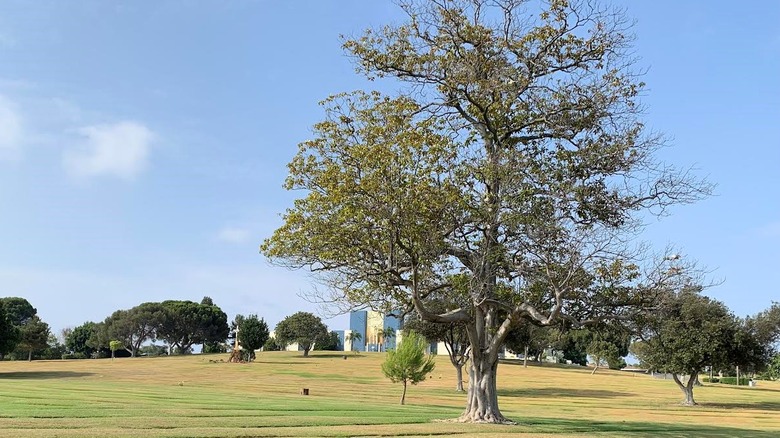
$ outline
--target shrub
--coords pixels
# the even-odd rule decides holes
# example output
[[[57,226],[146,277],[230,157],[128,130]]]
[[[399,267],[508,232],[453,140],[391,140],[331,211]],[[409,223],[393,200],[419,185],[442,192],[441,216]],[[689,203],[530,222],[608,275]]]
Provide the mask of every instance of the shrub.
[[[722,377],[719,379],[719,383],[723,384],[736,385],[737,383],[737,378],[735,377]],[[742,386],[747,386],[748,384],[750,379],[746,377],[740,377],[739,381],[739,385]]]
[[[62,354],[61,358],[64,359],[87,359],[87,355],[85,353],[81,352],[77,352],[75,353],[70,353]]]

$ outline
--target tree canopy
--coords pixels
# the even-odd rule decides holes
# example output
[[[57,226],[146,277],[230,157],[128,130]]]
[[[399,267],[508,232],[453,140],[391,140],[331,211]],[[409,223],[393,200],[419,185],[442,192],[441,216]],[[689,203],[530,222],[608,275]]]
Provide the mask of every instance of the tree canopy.
[[[187,353],[191,351],[192,345],[225,340],[228,335],[227,315],[218,307],[213,304],[196,303],[191,301],[168,300],[161,303],[163,313],[156,331],[156,337],[168,343],[172,350]]]
[[[0,299],[0,358],[14,350],[19,342],[20,334],[19,328],[15,325],[5,308],[5,302]]]
[[[646,315],[642,336],[644,341],[641,347],[634,349],[633,353],[638,355],[642,363],[654,369],[672,374],[674,380],[686,396],[683,405],[696,405],[692,390],[697,377],[707,366],[721,367],[727,366],[735,356],[732,345],[738,332],[737,320],[722,303],[699,294],[699,287],[688,287],[676,292],[672,290],[663,296],[656,310]],[[688,376],[687,382],[683,381],[683,376]]]
[[[255,359],[255,350],[259,349],[265,345],[269,338],[269,331],[267,323],[261,318],[254,314],[247,316],[237,315],[231,325],[232,336],[235,337],[235,331],[238,327],[239,344],[247,353],[250,361]]]
[[[645,129],[638,97],[643,90],[631,52],[630,20],[614,9],[591,2],[548,1],[542,4],[511,0],[401,1],[406,22],[366,31],[361,37],[346,40],[343,47],[365,77],[394,79],[400,86],[395,96],[374,91],[339,94],[324,100],[325,119],[314,125],[314,138],[301,144],[290,165],[285,187],[305,193],[284,215],[284,223],[261,247],[273,261],[294,268],[307,267],[321,274],[331,293],[322,300],[350,307],[368,306],[385,311],[413,306],[424,320],[465,323],[471,345],[470,386],[463,421],[507,422],[499,410],[495,382],[499,351],[511,327],[523,317],[547,326],[564,317],[576,325],[605,318],[627,317],[647,298],[655,280],[643,280],[628,243],[638,231],[644,214],[663,214],[670,205],[695,201],[708,193],[709,188],[685,171],[655,160],[654,152],[665,143],[662,137]],[[467,272],[469,304],[438,314],[427,307],[426,298],[448,287],[453,273]]]
[[[307,312],[298,312],[287,317],[277,324],[274,332],[277,342],[284,345],[295,343],[303,350],[305,356],[307,356],[313,345],[317,341],[328,336],[327,326],[322,321],[319,317]]]

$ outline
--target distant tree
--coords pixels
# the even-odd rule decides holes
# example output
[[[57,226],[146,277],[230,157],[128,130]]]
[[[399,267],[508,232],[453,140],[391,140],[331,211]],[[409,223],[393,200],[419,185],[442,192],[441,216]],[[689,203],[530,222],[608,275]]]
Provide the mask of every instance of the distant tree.
[[[227,315],[216,305],[197,303],[190,301],[169,300],[160,303],[163,310],[162,317],[156,332],[156,337],[167,342],[172,350],[188,352],[194,344],[212,344],[223,341],[228,335]]]
[[[5,355],[13,351],[19,343],[20,337],[20,329],[14,324],[6,311],[4,300],[0,300],[0,360],[2,360]]]
[[[88,321],[74,328],[67,333],[65,340],[65,346],[68,351],[76,355],[82,355],[85,357],[91,357],[98,347],[93,347],[89,345],[90,338],[93,337],[97,326],[94,322]]]
[[[769,379],[776,380],[780,379],[780,354],[776,354],[770,361],[767,367],[766,375]]]
[[[355,331],[351,331],[350,333],[345,336],[345,342],[350,342],[350,349],[355,352],[357,353],[359,351],[355,349],[355,344],[356,342],[360,342],[362,339],[362,334],[359,332]]]
[[[735,354],[736,358],[740,359],[736,365],[755,372],[766,370],[778,352],[778,343],[780,339],[780,303],[773,302],[771,307],[753,316],[740,320],[740,333],[735,344],[741,351]]]
[[[21,339],[23,325],[31,321],[37,315],[37,309],[32,306],[27,299],[19,297],[6,297],[0,299],[3,305],[8,322],[16,329],[10,329],[6,341],[11,348],[5,352],[0,352],[0,360],[2,360],[6,353],[13,352],[17,347]],[[29,351],[17,351],[16,356],[27,355]]]
[[[327,335],[322,337],[316,341],[314,349],[316,350],[333,351],[337,351],[341,349],[341,344],[340,339],[338,335],[335,331],[330,331]]]
[[[216,352],[215,350],[225,350],[224,342],[230,333],[227,314],[208,297],[204,297],[200,304],[202,311],[207,316],[203,318],[203,324],[198,335],[199,343],[203,344],[204,351],[209,350]]]
[[[25,353],[28,361],[31,361],[34,352],[45,349],[48,345],[50,330],[49,325],[42,320],[36,315],[20,326],[20,340],[17,346],[17,351]]]
[[[610,369],[619,369],[626,365],[623,359],[629,352],[631,338],[630,333],[626,328],[614,323],[606,323],[593,326],[586,329],[585,336],[587,340],[586,353],[591,356],[595,365],[591,374],[594,374],[601,365],[604,360]]]
[[[143,343],[147,341],[156,339],[156,332],[161,322],[165,317],[165,312],[163,306],[159,303],[147,302],[128,310],[119,310],[114,313],[104,321],[106,332],[103,342],[108,342],[107,339],[120,340],[124,348],[134,357]]]
[[[53,333],[48,336],[46,347],[40,352],[39,356],[41,359],[48,360],[63,359],[67,352],[67,348]]]
[[[555,329],[548,327],[540,327],[535,325],[529,321],[520,321],[511,329],[505,341],[505,347],[516,354],[524,354],[524,366],[527,366],[527,361],[529,357],[539,361],[547,346],[551,346],[550,334]]]
[[[307,312],[298,312],[287,317],[276,326],[275,333],[276,340],[285,345],[296,343],[302,350],[305,358],[308,354],[316,340],[326,336],[328,332],[327,327],[319,317]]]
[[[654,370],[653,365],[647,362],[646,358],[650,358],[651,356],[649,349],[650,348],[646,342],[640,339],[638,339],[630,344],[629,351],[630,354],[639,360],[639,364],[638,364],[641,368],[645,368],[649,370]]]
[[[263,351],[280,351],[285,347],[282,345],[280,345],[274,337],[269,337],[268,339],[263,346]]]
[[[111,340],[109,343],[109,347],[111,351],[111,355],[112,361],[115,357],[115,352],[120,349],[125,347],[124,346],[122,342],[123,341],[115,340]]]
[[[425,338],[429,342],[443,342],[451,363],[456,371],[456,391],[463,392],[463,374],[462,370],[469,357],[470,346],[465,328],[463,324],[453,323],[437,323],[423,320],[416,312],[412,312],[406,319],[404,323],[404,329],[413,331]]]
[[[250,361],[255,359],[255,350],[259,349],[265,345],[269,338],[269,331],[267,323],[261,318],[254,314],[247,316],[237,315],[231,325],[231,330],[234,337],[236,328],[238,328],[239,345],[247,353],[247,357]]]
[[[653,369],[670,373],[686,397],[682,403],[686,406],[696,405],[693,392],[697,377],[707,366],[726,366],[732,358],[730,344],[735,338],[737,328],[734,317],[722,303],[699,294],[700,287],[688,287],[678,292],[669,292],[661,297],[656,311],[645,316],[643,333],[643,347],[639,350],[633,349],[642,355],[639,359]],[[687,382],[682,381],[687,374]]]
[[[386,359],[382,366],[383,373],[394,383],[400,382],[403,383],[403,390],[400,402],[401,406],[405,404],[405,397],[408,383],[415,384],[426,379],[426,377],[435,367],[435,357],[425,354],[426,344],[426,340],[420,335],[411,330],[406,333],[396,349],[388,352]]]
[[[33,318],[37,313],[37,309],[32,306],[27,299],[16,297],[7,297],[5,298],[0,298],[4,305],[8,317],[11,323],[18,327],[24,324]]]
[[[735,325],[734,337],[728,346],[731,366],[739,367],[741,374],[755,374],[765,370],[775,351],[770,339],[767,339],[757,326],[753,322],[752,318],[736,318]]]

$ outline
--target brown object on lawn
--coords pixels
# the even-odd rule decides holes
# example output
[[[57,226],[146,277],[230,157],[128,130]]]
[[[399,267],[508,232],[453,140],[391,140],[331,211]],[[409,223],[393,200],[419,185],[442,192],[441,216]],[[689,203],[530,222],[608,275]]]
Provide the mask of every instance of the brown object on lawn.
[[[309,388],[302,388],[301,391],[301,395],[308,396],[309,394]]]

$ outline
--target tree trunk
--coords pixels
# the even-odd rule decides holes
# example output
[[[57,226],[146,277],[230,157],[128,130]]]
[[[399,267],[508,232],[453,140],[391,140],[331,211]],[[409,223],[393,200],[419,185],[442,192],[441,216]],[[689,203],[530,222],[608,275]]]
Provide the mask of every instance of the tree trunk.
[[[526,345],[524,349],[524,357],[523,364],[524,368],[527,368],[528,352],[528,346]]]
[[[676,373],[672,373],[672,376],[675,382],[684,394],[685,398],[681,404],[684,406],[693,406],[698,404],[694,401],[693,391],[694,383],[695,383],[698,372],[696,371],[691,372],[687,382],[684,385]]]
[[[304,357],[308,357],[309,349],[305,348],[303,351],[303,355]]]
[[[400,400],[400,404],[403,405],[405,404],[405,396],[407,389],[407,382],[405,379],[403,382],[403,390],[402,395]]]
[[[32,361],[32,350],[29,350],[28,353],[28,361]]]
[[[513,423],[503,416],[499,409],[496,382],[498,359],[475,354],[472,349],[473,356],[469,366],[469,382],[466,408],[458,421],[465,422],[496,423]]]
[[[452,364],[455,366],[456,370],[457,383],[456,387],[456,391],[459,392],[464,392],[463,383],[463,374],[462,372],[463,364],[460,363],[456,364]]]
[[[597,370],[599,367],[600,362],[600,358],[596,357],[595,360],[595,365],[593,370],[591,373],[591,375],[595,374]]]

